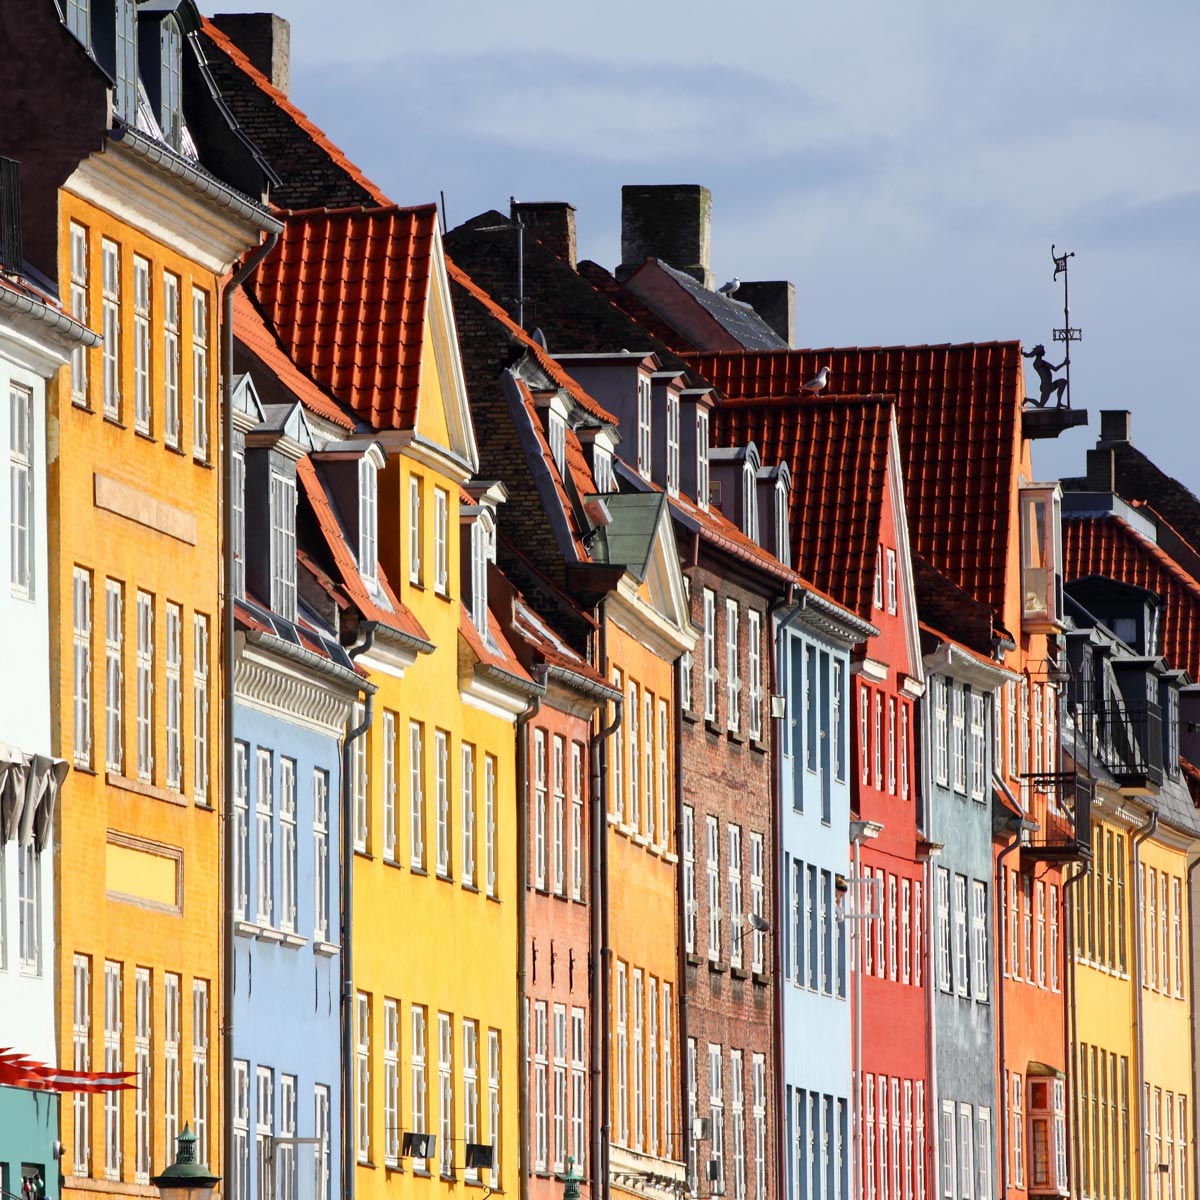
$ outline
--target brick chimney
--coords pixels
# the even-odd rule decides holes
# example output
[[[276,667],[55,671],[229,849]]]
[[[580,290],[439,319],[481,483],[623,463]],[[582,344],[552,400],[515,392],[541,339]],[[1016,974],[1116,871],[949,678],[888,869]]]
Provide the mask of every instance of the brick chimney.
[[[540,241],[574,270],[577,264],[577,245],[576,240],[575,207],[567,202],[521,202],[513,201],[510,214],[514,221],[519,217],[526,230]]]
[[[682,184],[678,185],[627,185],[622,187],[622,262],[616,273],[619,279],[625,279],[648,258],[652,257],[690,275],[710,289],[714,286],[710,265],[712,202],[710,189],[701,185]]]
[[[214,24],[231,39],[257,69],[280,91],[286,96],[290,89],[290,23],[285,19],[272,13],[217,14],[211,18]]]
[[[795,303],[795,287],[790,281],[742,281],[733,299],[748,303],[767,324],[791,347],[794,342]]]
[[[1086,476],[1086,491],[1091,492],[1111,494],[1116,493],[1116,471],[1115,454],[1111,447],[1100,446],[1087,451],[1086,460],[1087,471]]]
[[[1127,410],[1101,410],[1100,442],[1118,442],[1129,443],[1131,439],[1131,412]]]

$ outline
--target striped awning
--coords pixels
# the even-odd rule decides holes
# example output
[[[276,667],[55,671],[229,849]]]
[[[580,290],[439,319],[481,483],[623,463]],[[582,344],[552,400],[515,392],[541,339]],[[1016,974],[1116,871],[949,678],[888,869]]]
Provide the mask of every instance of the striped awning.
[[[97,1072],[70,1070],[51,1067],[10,1048],[0,1048],[0,1085],[23,1088],[39,1091],[64,1093],[81,1092],[105,1092],[134,1089],[136,1085],[128,1081],[136,1072]]]

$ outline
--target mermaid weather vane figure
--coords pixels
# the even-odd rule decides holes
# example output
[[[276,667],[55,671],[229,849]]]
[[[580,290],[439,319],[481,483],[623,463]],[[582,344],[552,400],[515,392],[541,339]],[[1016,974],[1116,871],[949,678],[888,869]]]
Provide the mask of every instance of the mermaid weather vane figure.
[[[1063,276],[1064,296],[1064,326],[1053,330],[1053,341],[1065,343],[1064,361],[1056,366],[1045,359],[1045,347],[1039,343],[1031,351],[1023,352],[1023,356],[1032,360],[1032,365],[1039,378],[1040,392],[1038,398],[1029,401],[1040,408],[1045,408],[1053,396],[1057,408],[1070,408],[1070,343],[1082,340],[1082,329],[1070,325],[1069,310],[1068,260],[1076,255],[1072,251],[1059,256],[1053,243],[1051,249],[1054,266],[1053,278],[1056,282],[1059,276]],[[1053,375],[1060,370],[1065,370],[1064,377],[1056,379]]]

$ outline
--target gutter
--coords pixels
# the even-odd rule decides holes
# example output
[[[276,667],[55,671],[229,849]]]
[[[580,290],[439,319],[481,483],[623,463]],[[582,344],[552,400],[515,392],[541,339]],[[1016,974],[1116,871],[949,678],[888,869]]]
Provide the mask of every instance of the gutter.
[[[474,673],[478,676],[500,684],[513,690],[540,700],[545,690],[544,686],[532,680],[523,678],[512,672],[489,663],[475,663]]]
[[[1160,818],[1157,810],[1151,810],[1145,823],[1132,839],[1132,886],[1134,890],[1134,916],[1131,922],[1134,934],[1134,972],[1135,1020],[1134,1041],[1137,1058],[1138,1147],[1145,1145],[1149,1130],[1149,1114],[1145,1110],[1144,1098],[1146,1082],[1145,1063],[1144,999],[1143,990],[1145,975],[1144,963],[1145,951],[1144,924],[1136,910],[1137,901],[1143,894],[1139,846],[1156,834]],[[1149,1200],[1150,1183],[1148,1162],[1143,1162],[1138,1187],[1139,1200]]]
[[[236,291],[276,245],[282,226],[258,209],[267,236],[223,285],[221,294],[222,344],[221,463],[220,467],[223,604],[221,616],[223,757],[221,777],[223,834],[222,901],[223,910],[222,1027],[222,1052],[223,1110],[222,1165],[226,1171],[235,1160],[233,1120],[234,1025],[236,944],[234,935],[235,883],[231,868],[235,855],[235,830],[231,807],[235,790],[234,766],[235,670],[235,607],[233,557],[233,505],[230,491],[233,474],[233,426],[231,397],[233,389],[233,300]],[[150,142],[140,135],[131,147]]]
[[[427,640],[394,628],[379,622],[376,632],[379,641],[393,643],[419,653],[432,653],[435,648],[434,644]]]
[[[54,306],[7,286],[0,286],[0,306],[15,310],[18,314],[26,315],[48,326],[54,331],[86,347],[95,347],[102,342],[101,336],[75,320]]]
[[[618,702],[622,698],[615,689],[598,683],[581,674],[559,666],[544,665],[545,678],[561,682],[584,695],[604,703]]]
[[[272,634],[262,631],[252,630],[246,632],[245,636],[248,643],[354,689],[373,692],[377,688],[352,670],[326,659],[312,651]]]
[[[259,231],[278,236],[283,227],[262,205],[230,187],[212,175],[195,167],[187,160],[131,126],[122,123],[115,125],[108,135],[112,140],[175,179],[184,181],[218,207],[247,222]]]
[[[540,709],[545,685],[538,685],[541,689],[532,695],[526,708],[517,718],[516,731],[517,883],[518,960],[517,971],[518,998],[519,1062],[529,1061],[528,1022],[522,1019],[521,1006],[526,1000],[527,958],[527,898],[529,874],[528,857],[528,724]],[[519,1194],[523,1200],[529,1193],[528,1165],[529,1161],[528,1072],[523,1069],[519,1074],[519,1092],[520,1134],[518,1146],[520,1187]]]
[[[678,1065],[686,1075],[689,1032],[687,995],[688,991],[688,969],[685,930],[686,916],[683,884],[683,812],[684,804],[683,781],[682,656],[674,663],[674,678],[676,702],[673,706],[673,722],[675,783],[674,791],[675,825],[675,842],[678,864],[676,873],[677,961],[677,984],[678,1040],[681,1061]],[[674,1110],[680,1113],[680,1124],[684,1127],[683,1148],[684,1176],[686,1182],[692,1134],[690,1116],[687,1110],[686,1097],[680,1096],[680,1105]],[[672,1096],[666,1098],[669,1107],[674,1107]]]
[[[372,723],[375,691],[373,687],[365,691],[364,717],[361,724],[348,730],[342,745],[340,792],[341,853],[341,1005],[342,1131],[341,1164],[343,1185],[342,1200],[355,1200],[356,1172],[354,1080],[355,1049],[354,1038],[353,933],[354,830],[351,815],[351,759],[354,741],[366,734]],[[376,623],[364,622],[365,637],[348,651],[352,659],[370,650],[376,634]]]

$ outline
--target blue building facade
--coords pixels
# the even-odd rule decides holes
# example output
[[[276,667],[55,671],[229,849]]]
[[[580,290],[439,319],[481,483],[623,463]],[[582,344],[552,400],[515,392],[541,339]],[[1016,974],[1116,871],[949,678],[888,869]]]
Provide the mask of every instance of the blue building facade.
[[[261,405],[247,376],[235,388],[235,527],[236,651],[234,677],[233,883],[234,887],[233,1066],[226,1117],[232,1127],[233,1160],[225,1167],[230,1199],[309,1196],[329,1200],[340,1176],[339,1136],[342,1106],[340,1038],[341,918],[340,914],[341,744],[363,682],[336,636],[336,611],[306,555],[297,553],[296,462],[312,449],[312,439],[298,405]]]
[[[873,631],[869,625],[815,593],[807,593],[798,609],[782,617],[777,626],[778,688],[785,698],[786,717],[779,731],[779,935],[776,939],[783,1029],[780,1099],[783,1109],[784,1165],[788,1200],[820,1196],[850,1196],[852,1161],[852,1008],[850,996],[850,964],[857,927],[850,854],[850,649]]]

